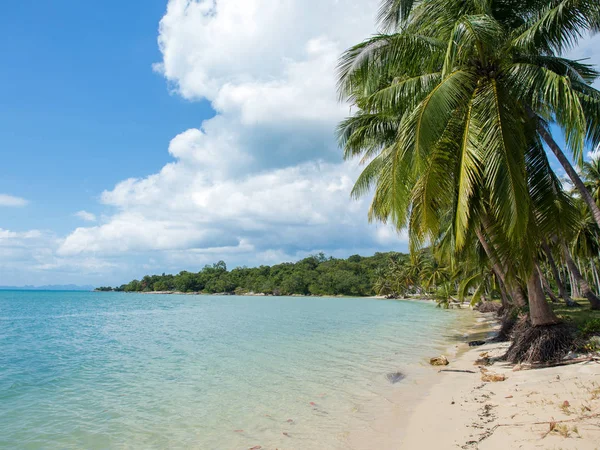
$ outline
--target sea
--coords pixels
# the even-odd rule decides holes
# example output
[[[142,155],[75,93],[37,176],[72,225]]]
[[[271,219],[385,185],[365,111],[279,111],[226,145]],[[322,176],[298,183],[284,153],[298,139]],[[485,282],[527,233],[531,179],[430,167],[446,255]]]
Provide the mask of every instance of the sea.
[[[433,302],[384,300],[365,298],[268,297],[133,294],[109,292],[0,291],[0,448],[5,449],[312,449],[348,449],[357,433],[369,432],[393,397],[396,409],[414,404],[421,378],[433,373],[426,360],[463,338],[463,329],[471,315],[463,311],[437,309]]]

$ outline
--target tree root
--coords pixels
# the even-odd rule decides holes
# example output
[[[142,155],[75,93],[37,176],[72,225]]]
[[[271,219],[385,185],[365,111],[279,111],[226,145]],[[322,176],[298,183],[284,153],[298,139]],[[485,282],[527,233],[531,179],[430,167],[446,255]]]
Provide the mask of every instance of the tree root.
[[[514,340],[503,359],[512,363],[534,363],[559,362],[573,347],[575,340],[571,327],[565,324],[560,324],[534,327],[530,325],[528,319],[521,319],[515,327],[514,332]]]
[[[517,323],[517,314],[514,310],[509,310],[503,313],[501,320],[501,325],[500,329],[497,335],[489,342],[505,342],[510,341],[513,330]]]

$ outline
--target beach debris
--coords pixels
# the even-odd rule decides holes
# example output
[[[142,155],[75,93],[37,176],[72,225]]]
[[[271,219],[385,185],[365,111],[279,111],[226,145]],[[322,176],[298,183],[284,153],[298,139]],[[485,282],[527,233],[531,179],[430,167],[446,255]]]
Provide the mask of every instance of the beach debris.
[[[309,404],[314,407],[317,406],[316,403],[311,401]]]
[[[438,373],[443,372],[447,372],[464,373],[469,373],[474,374],[477,372],[470,370],[451,369],[440,369],[438,372]]]
[[[405,377],[405,375],[403,373],[399,372],[394,372],[386,375],[386,377],[390,383],[394,384],[399,382],[403,380]]]
[[[284,432],[282,434],[287,437],[292,437],[288,434],[290,433]]]
[[[474,365],[481,366],[487,366],[492,365],[492,359],[486,356],[487,357],[480,358],[476,360],[475,359]]]
[[[234,432],[238,433],[242,433],[245,431],[241,429],[236,429],[238,430],[234,430]]]
[[[248,450],[261,450],[262,448],[262,446],[258,445],[253,447],[252,447]]]
[[[483,345],[487,342],[480,340],[474,340],[476,341],[471,341],[467,344],[471,347],[474,347]]]
[[[294,420],[290,418],[289,420],[288,418],[286,422],[291,424],[294,423]]]
[[[482,373],[481,380],[485,382],[501,382],[506,380],[506,376],[504,374],[500,374],[492,372],[485,370],[487,371],[482,371]]]
[[[512,370],[514,371],[518,371],[522,370],[522,366],[519,364],[518,364],[514,366]]]
[[[449,363],[448,359],[443,355],[440,355],[442,356],[430,358],[430,364],[434,366],[437,366],[448,365]]]

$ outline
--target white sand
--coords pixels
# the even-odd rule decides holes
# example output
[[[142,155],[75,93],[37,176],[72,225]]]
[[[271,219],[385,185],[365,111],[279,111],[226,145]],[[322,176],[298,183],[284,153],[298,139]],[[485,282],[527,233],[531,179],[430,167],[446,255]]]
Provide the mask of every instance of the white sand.
[[[416,406],[401,433],[397,433],[397,441],[371,448],[402,449],[557,449],[600,449],[600,364],[595,362],[550,368],[514,371],[512,366],[499,362],[487,367],[489,371],[507,376],[504,382],[482,382],[479,368],[474,363],[481,353],[487,352],[492,356],[501,355],[505,350],[508,344],[488,344],[468,350],[443,369],[471,370],[477,373],[440,372],[439,380]],[[557,421],[554,431],[550,432],[550,421]]]

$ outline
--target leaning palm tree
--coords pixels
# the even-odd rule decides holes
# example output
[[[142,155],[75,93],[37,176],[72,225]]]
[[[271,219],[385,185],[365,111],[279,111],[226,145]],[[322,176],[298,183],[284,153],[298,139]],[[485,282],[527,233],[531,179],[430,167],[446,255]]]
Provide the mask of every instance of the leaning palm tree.
[[[511,70],[512,76],[523,77],[519,82],[522,88],[512,93],[520,97],[529,114],[537,119],[537,132],[559,161],[590,210],[595,221],[600,227],[600,209],[570,161],[552,136],[547,124],[554,123],[563,128],[569,149],[579,166],[583,163],[583,145],[585,140],[596,146],[600,138],[600,94],[590,85],[599,74],[592,68],[579,62],[559,57],[563,52],[576,44],[586,32],[600,32],[600,3],[596,0],[520,0],[468,1],[387,0],[383,0],[379,17],[385,31],[400,34],[414,28],[416,22],[422,35],[428,36],[439,31],[446,33],[454,26],[458,18],[482,14],[491,15],[506,31],[513,51],[520,55],[512,61],[517,65]],[[375,37],[360,58],[364,60],[384,47]],[[473,27],[477,24],[464,22],[460,27]],[[487,64],[491,71],[498,74],[493,65]]]
[[[539,55],[514,44],[510,29],[474,2],[472,11],[463,11],[468,2],[450,2],[450,16],[443,10],[429,22],[418,7],[415,14],[420,19],[409,23],[397,34],[378,36],[349,50],[343,57],[340,68],[341,95],[359,106],[359,112],[341,125],[341,140],[348,156],[362,155],[364,159],[373,158],[357,182],[354,193],[360,196],[376,185],[371,211],[371,218],[394,221],[397,227],[409,226],[412,241],[434,240],[440,232],[441,215],[451,209],[453,237],[459,250],[463,247],[470,231],[487,228],[488,240],[491,233],[505,237],[509,247],[522,250],[530,229],[531,196],[528,191],[527,156],[535,164],[547,165],[537,132],[541,118],[533,112],[541,109],[542,100],[534,102],[532,90],[545,88],[541,96],[544,103],[559,111],[566,101],[560,97],[561,87],[550,75],[533,87],[529,74],[531,66],[538,67],[543,74],[550,71],[546,60],[530,62]],[[531,309],[535,325],[547,325],[558,321],[548,306],[539,299]],[[531,294],[540,294],[532,288],[540,284],[530,252],[521,267],[530,275]],[[441,2],[423,1],[420,5],[424,10]],[[582,72],[591,72],[588,67],[572,63]],[[462,9],[457,19],[453,19],[454,9]],[[549,179],[541,177],[536,182],[547,184]],[[564,123],[572,129],[578,123]],[[541,199],[551,204],[553,198]]]
[[[549,165],[543,143],[558,151],[548,126],[553,123],[561,127],[574,158],[579,161],[586,143],[596,145],[600,139],[600,94],[590,85],[599,75],[591,66],[559,56],[562,48],[577,41],[579,32],[598,29],[600,7],[597,1],[522,1],[438,0],[398,1],[404,9],[390,21],[396,23],[390,34],[379,35],[346,51],[340,62],[340,96],[357,106],[357,112],[340,125],[339,133],[346,157],[360,156],[366,165],[352,192],[356,196],[373,192],[370,219],[393,222],[398,228],[408,228],[414,250],[448,232],[452,250],[458,255],[476,237],[488,255],[492,267],[515,301],[526,284],[531,327],[509,352],[513,360],[541,357],[541,342],[564,331],[546,300],[539,271],[539,248],[550,236],[564,243],[573,225],[573,206]],[[586,188],[575,179],[574,183],[599,225],[600,213]],[[552,346],[560,353],[566,346]]]

